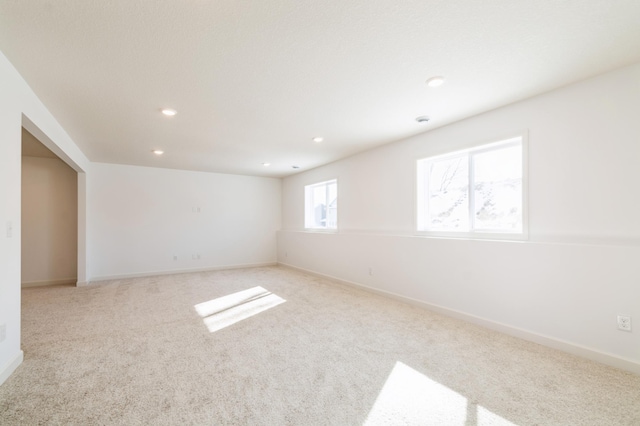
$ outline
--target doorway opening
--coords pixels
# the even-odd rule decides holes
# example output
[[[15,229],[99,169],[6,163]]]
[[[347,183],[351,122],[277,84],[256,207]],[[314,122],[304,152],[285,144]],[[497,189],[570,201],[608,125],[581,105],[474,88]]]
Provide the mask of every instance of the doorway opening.
[[[76,284],[78,277],[78,173],[68,165],[27,130],[22,127],[21,243],[21,277],[22,287],[28,287],[45,285]]]

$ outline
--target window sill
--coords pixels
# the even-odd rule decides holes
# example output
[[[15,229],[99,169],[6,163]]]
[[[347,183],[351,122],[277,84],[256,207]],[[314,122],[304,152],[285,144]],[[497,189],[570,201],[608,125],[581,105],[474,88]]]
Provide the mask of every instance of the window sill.
[[[302,231],[309,233],[331,234],[335,234],[339,232],[337,229],[331,229],[313,228],[306,228]]]
[[[445,232],[423,231],[416,231],[415,236],[429,238],[450,239],[454,239],[492,241],[528,241],[528,233],[526,232],[517,233],[483,232]]]

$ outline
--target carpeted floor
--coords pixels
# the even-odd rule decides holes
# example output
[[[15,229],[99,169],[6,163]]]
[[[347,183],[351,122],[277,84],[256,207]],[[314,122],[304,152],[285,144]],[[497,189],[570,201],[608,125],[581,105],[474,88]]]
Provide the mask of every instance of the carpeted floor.
[[[0,425],[462,425],[640,425],[640,377],[375,295],[280,267],[269,267],[109,281],[82,288],[68,287],[27,288],[23,290],[23,347],[26,360],[0,388]]]

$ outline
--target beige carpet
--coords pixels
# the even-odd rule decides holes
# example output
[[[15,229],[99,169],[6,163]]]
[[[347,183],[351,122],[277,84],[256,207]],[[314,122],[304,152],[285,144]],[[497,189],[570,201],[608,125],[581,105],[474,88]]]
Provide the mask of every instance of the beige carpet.
[[[640,377],[362,291],[279,267],[270,267],[110,281],[83,288],[67,287],[28,288],[23,290],[23,347],[26,360],[0,388],[0,425],[192,425],[640,425]]]

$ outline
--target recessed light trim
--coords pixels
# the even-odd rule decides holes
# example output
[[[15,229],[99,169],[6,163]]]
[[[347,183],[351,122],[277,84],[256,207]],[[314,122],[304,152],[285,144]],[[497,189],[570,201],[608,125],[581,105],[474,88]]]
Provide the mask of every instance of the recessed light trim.
[[[161,109],[162,114],[166,115],[164,116],[169,116],[171,117],[176,115],[177,113],[178,112],[174,109],[168,108],[165,108]]]
[[[155,149],[157,150],[152,150],[152,151],[154,154],[159,156],[160,155],[164,154],[164,151],[163,150]]]
[[[265,167],[268,167],[272,164],[268,162],[265,162],[261,164]]]
[[[324,138],[319,136],[315,136],[317,137],[312,138],[312,141],[316,143],[320,143],[324,141]]]
[[[425,115],[424,116],[420,116],[415,119],[419,124],[423,125],[429,122],[430,121],[430,117]]]
[[[426,82],[426,84],[430,87],[437,87],[441,86],[444,82],[445,81],[444,77],[440,76],[434,76],[436,77],[429,78]]]

